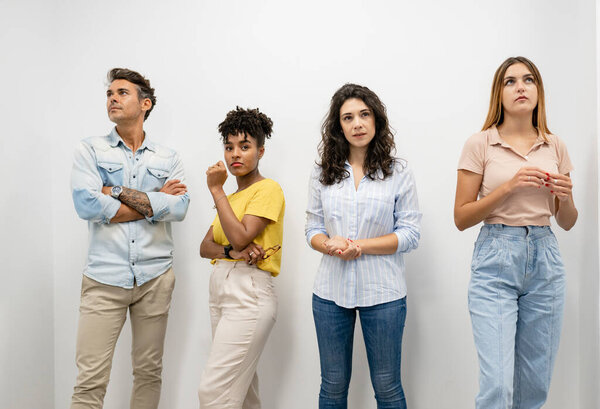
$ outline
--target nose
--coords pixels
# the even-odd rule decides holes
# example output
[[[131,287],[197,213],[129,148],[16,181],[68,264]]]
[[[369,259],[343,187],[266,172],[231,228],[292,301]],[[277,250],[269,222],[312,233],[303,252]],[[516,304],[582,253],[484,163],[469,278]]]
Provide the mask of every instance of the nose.
[[[231,152],[232,156],[232,158],[239,158],[240,156],[240,151],[238,147],[234,147]]]
[[[360,129],[362,126],[362,122],[360,116],[357,115],[354,119],[353,122],[353,128],[356,129]]]
[[[520,81],[517,81],[517,92],[524,92],[525,88],[525,84],[522,80],[518,80]]]

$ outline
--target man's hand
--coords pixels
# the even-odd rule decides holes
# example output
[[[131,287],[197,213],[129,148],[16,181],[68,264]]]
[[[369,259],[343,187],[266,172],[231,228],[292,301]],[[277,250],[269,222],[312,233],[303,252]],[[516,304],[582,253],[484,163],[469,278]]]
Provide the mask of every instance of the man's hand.
[[[160,193],[161,192],[172,195],[182,195],[186,193],[187,191],[187,187],[186,185],[182,183],[181,184],[179,179],[174,179],[166,182],[162,188],[160,189]]]

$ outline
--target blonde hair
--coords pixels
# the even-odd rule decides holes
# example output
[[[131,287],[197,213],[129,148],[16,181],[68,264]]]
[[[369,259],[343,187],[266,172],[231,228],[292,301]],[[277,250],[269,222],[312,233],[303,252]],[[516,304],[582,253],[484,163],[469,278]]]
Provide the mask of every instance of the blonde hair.
[[[508,68],[514,64],[521,63],[527,67],[533,76],[537,87],[538,95],[537,105],[534,109],[532,116],[532,124],[542,135],[545,140],[547,140],[546,134],[551,134],[548,128],[546,119],[544,90],[543,83],[540,72],[532,61],[522,56],[512,57],[507,59],[499,66],[494,75],[489,107],[488,114],[482,129],[484,131],[494,126],[502,124],[504,117],[502,102],[502,91],[504,87],[504,76]]]

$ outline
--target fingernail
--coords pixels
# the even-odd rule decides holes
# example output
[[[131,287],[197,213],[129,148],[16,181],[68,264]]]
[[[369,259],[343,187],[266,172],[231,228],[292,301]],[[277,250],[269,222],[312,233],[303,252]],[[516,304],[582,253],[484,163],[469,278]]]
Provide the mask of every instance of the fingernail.
[[[549,173],[544,173],[548,176],[549,176]]]
[[[550,185],[546,183],[545,186],[548,187]]]
[[[554,193],[552,189],[550,192],[550,193]]]
[[[343,252],[340,250],[338,250],[338,254],[341,254]]]

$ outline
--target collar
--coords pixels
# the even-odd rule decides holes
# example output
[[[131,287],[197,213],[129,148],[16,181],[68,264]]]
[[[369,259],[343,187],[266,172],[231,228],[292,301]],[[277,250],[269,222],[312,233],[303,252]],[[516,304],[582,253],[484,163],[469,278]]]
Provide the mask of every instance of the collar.
[[[110,147],[117,147],[119,143],[125,145],[122,139],[116,130],[116,126],[112,128],[112,129],[108,137]],[[154,143],[149,140],[148,135],[146,131],[144,131],[145,137],[143,142],[139,149],[140,150],[148,149],[156,153],[156,147]]]
[[[488,129],[489,135],[489,145],[499,145],[506,148],[510,148],[512,147],[502,139],[496,126],[492,126],[492,127]],[[533,148],[543,144],[548,144],[549,142],[544,139],[540,131],[538,129],[538,135],[535,142],[532,147]]]

